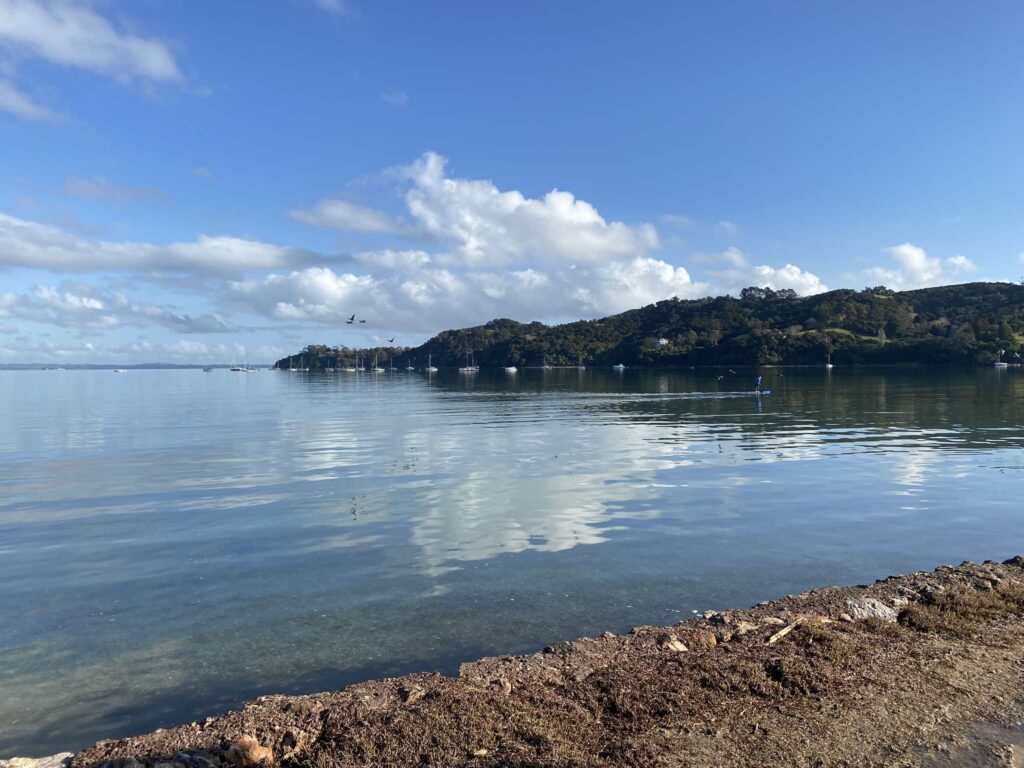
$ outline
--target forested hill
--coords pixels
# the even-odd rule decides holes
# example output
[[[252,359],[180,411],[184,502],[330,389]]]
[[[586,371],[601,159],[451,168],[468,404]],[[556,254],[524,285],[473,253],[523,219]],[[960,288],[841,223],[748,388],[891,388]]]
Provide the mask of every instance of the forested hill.
[[[469,353],[480,366],[608,364],[645,365],[755,364],[821,364],[830,353],[834,363],[910,363],[952,365],[993,364],[1002,352],[1004,361],[1018,363],[1024,353],[1024,285],[1001,283],[974,283],[899,292],[880,287],[858,291],[843,289],[800,299],[794,292],[748,287],[738,298],[727,296],[693,300],[671,299],[602,319],[551,326],[500,319],[476,327],[442,332],[418,348],[392,351],[396,366],[424,366],[430,354],[435,366],[461,365]],[[313,360],[343,357],[356,351],[312,346],[302,353],[306,366],[317,367]],[[289,357],[277,364],[288,368]],[[291,358],[298,366],[300,354]]]

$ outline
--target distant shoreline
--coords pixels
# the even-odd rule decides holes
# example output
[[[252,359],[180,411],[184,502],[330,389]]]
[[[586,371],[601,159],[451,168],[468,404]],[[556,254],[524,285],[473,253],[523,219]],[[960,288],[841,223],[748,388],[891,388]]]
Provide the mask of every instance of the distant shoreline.
[[[302,696],[265,696],[223,716],[118,741],[102,741],[64,761],[73,768],[138,768],[171,762],[190,768],[267,764],[323,767],[442,765],[460,766],[541,765],[645,765],[673,755],[693,766],[791,764],[915,765],[929,757],[964,750],[964,765],[975,747],[1016,744],[1014,726],[1024,711],[1024,556],[1003,562],[970,563],[885,579],[869,586],[822,588],[738,611],[712,611],[668,627],[638,627],[627,633],[552,644],[541,653],[520,657],[494,657],[463,665],[457,679],[431,673],[365,682],[337,692]]]

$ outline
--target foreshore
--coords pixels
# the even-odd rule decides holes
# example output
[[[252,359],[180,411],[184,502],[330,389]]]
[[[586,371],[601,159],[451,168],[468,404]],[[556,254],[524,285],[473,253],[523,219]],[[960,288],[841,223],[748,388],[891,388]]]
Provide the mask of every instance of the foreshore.
[[[891,766],[1021,765],[1024,744],[1024,557],[1000,563],[965,564],[885,579],[869,586],[821,588],[742,610],[711,612],[668,627],[639,626],[627,634],[560,642],[530,656],[488,658],[463,665],[457,678],[423,674],[361,683],[340,691],[306,696],[265,696],[225,715],[132,738],[99,743],[72,756],[55,756],[50,764],[82,768],[215,768],[264,764],[317,768],[360,766],[714,766],[808,765]]]

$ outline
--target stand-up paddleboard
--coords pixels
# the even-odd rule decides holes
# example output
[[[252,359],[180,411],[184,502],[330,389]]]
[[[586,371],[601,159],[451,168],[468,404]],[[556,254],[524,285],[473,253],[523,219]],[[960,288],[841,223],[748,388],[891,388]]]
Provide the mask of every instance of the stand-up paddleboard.
[[[772,394],[772,389],[764,389],[760,391],[754,391],[747,393],[743,394],[748,394],[756,396],[768,396]]]

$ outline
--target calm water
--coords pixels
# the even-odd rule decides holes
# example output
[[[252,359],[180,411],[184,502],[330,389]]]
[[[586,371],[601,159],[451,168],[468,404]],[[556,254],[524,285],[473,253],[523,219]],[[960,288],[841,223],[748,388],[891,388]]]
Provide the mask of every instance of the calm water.
[[[493,653],[530,651],[556,640],[684,618],[693,610],[739,606],[828,583],[859,583],[894,573],[968,559],[1005,558],[1024,551],[1020,512],[1024,477],[1024,371],[888,372],[786,369],[765,376],[775,393],[761,402],[724,393],[750,387],[747,373],[716,381],[714,372],[522,371],[518,374],[309,374],[178,371],[86,372],[0,372],[0,754],[46,753],[216,714],[262,692],[314,692],[370,677],[427,669],[455,672],[459,661]]]

